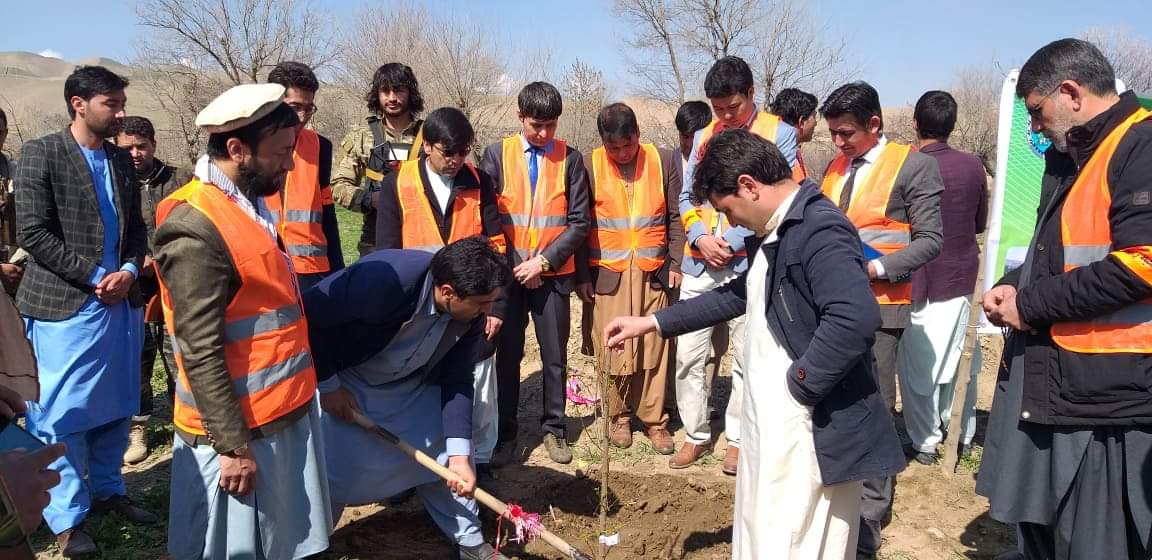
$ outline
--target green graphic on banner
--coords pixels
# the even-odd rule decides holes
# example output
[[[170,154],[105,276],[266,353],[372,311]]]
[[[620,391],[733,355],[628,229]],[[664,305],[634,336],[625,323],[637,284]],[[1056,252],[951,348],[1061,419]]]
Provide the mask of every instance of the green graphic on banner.
[[[1008,270],[1020,266],[1023,262],[1034,231],[1040,196],[1041,181],[1045,163],[1043,152],[1052,145],[1043,135],[1032,132],[1030,119],[1022,99],[1011,96],[1011,127],[1006,131],[1002,128],[999,138],[1001,142],[1007,140],[1007,153],[1002,182],[997,182],[995,196],[1002,197],[1001,213],[990,223],[990,228],[998,228],[997,242],[989,248],[994,251],[995,261],[991,276],[985,280],[988,287]],[[1144,107],[1152,109],[1152,98],[1141,98],[1140,102]],[[1015,71],[1006,82],[1006,88],[1014,86],[1015,76]],[[1004,99],[1003,107],[1008,104],[1008,99]]]
[[[1013,98],[1012,109],[1011,132],[1008,139],[1007,171],[1004,178],[1003,207],[1000,223],[1000,233],[995,267],[997,279],[1005,270],[1017,267],[1023,263],[1034,229],[1039,201],[1041,180],[1045,164],[1043,153],[1051,144],[1046,138],[1031,131],[1029,117],[1022,99]]]

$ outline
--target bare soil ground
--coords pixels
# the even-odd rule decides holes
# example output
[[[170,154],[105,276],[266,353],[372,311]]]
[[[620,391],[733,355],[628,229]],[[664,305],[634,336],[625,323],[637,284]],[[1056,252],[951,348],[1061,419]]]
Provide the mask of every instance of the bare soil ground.
[[[685,470],[673,471],[667,467],[667,457],[656,454],[640,432],[632,449],[612,451],[608,533],[619,532],[620,543],[609,551],[611,559],[724,559],[730,555],[735,480],[720,473],[719,466],[726,444],[721,435],[716,454]],[[898,477],[893,518],[885,532],[882,560],[919,560],[988,559],[1015,546],[1011,528],[987,518],[987,500],[974,494],[975,476],[1001,347],[1000,336],[982,337],[983,365],[979,386],[977,452],[962,463],[962,473],[948,476],[939,468],[912,464]],[[493,494],[541,514],[545,526],[579,548],[594,554],[599,533],[598,508],[600,450],[593,440],[601,431],[596,411],[569,404],[569,434],[576,460],[568,466],[557,465],[548,460],[538,434],[541,394],[538,348],[530,326],[523,367],[519,446],[512,464],[498,469]],[[319,557],[326,560],[454,558],[453,547],[432,523],[416,499],[397,506],[375,505],[346,510],[332,539],[330,550]],[[171,417],[162,397],[157,397],[159,425],[150,430],[149,441],[157,450],[144,464],[125,468],[130,496],[166,518],[171,431],[162,425]],[[166,524],[149,528],[134,527],[113,516],[88,521],[101,546],[100,559],[153,559],[165,556]],[[574,302],[569,350],[571,374],[582,377],[588,387],[595,387],[592,362],[580,354],[580,306]],[[525,546],[503,543],[501,551],[513,558],[559,560],[561,556],[539,541]],[[716,381],[712,398],[714,433],[721,433],[730,383],[726,373]],[[50,534],[43,528],[32,541],[39,559],[61,559]],[[485,518],[485,535],[495,543],[496,520]],[[162,395],[162,370],[158,369],[154,385]],[[674,417],[678,445],[684,433]]]

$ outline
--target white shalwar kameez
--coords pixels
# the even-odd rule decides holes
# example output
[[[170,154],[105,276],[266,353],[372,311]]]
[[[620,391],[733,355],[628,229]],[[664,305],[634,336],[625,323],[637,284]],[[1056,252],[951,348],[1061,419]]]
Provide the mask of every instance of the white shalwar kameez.
[[[746,366],[741,449],[738,468],[732,558],[739,560],[841,560],[855,556],[862,490],[862,482],[852,482],[828,486],[822,484],[813,438],[812,409],[797,402],[787,388],[786,372],[793,362],[767,326],[765,292],[771,265],[761,249],[747,276],[747,295],[745,362]],[[793,202],[795,194],[784,201],[771,223],[778,223]],[[778,241],[775,228],[772,224],[764,246]]]

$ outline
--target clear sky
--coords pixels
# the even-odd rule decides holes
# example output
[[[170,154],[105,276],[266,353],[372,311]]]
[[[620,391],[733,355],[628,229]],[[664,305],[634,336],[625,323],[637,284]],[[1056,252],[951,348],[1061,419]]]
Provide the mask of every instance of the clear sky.
[[[793,0],[807,4],[818,24],[827,24],[822,33],[848,41],[852,66],[858,68],[858,77],[869,81],[878,89],[885,105],[909,104],[924,90],[947,87],[957,68],[998,64],[1005,71],[1022,63],[1030,53],[1047,42],[1062,37],[1079,35],[1090,27],[1121,28],[1150,40],[1152,32],[1138,28],[1141,20],[1147,18],[1148,0],[1122,0],[1021,2],[1010,0],[960,0],[946,3],[903,0],[846,1],[842,0]],[[603,71],[614,95],[629,93],[629,72],[622,55],[629,28],[613,16],[610,0],[578,0],[566,3],[528,2],[505,0],[437,0],[431,3],[436,13],[452,13],[493,27],[502,36],[520,43],[535,43],[551,51],[552,63],[563,67],[578,57]],[[0,51],[53,51],[66,60],[102,56],[124,61],[131,58],[143,29],[136,25],[134,2],[127,0],[50,0],[46,1],[0,0],[5,28],[0,35]],[[361,7],[380,0],[314,0],[315,4],[338,18],[349,18]]]

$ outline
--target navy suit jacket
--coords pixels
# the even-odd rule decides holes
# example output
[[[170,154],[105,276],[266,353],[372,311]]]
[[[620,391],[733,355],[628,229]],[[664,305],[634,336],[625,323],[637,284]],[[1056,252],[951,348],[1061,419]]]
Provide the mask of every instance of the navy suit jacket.
[[[813,440],[824,485],[896,475],[906,465],[890,414],[879,394],[873,370],[871,350],[875,331],[881,326],[880,309],[870,289],[858,233],[842,212],[812,183],[806,180],[779,226],[779,240],[764,247],[764,256],[760,255],[761,239],[748,238],[749,259],[766,258],[772,260],[765,296],[767,325],[793,361],[786,374],[788,389],[797,402],[813,408]],[[655,313],[662,335],[668,338],[723,322],[745,313],[747,305],[746,270],[736,279],[708,293],[678,303]],[[764,374],[751,369],[745,376]]]
[[[380,250],[365,256],[352,265],[329,276],[302,295],[308,326],[310,343],[318,379],[324,380],[339,372],[363,363],[384,349],[401,328],[415,314],[433,254],[411,250]],[[473,369],[483,340],[485,318],[482,316],[470,322],[451,321],[432,359],[419,370],[431,382],[441,385],[445,437],[471,439],[471,422],[473,391]]]

